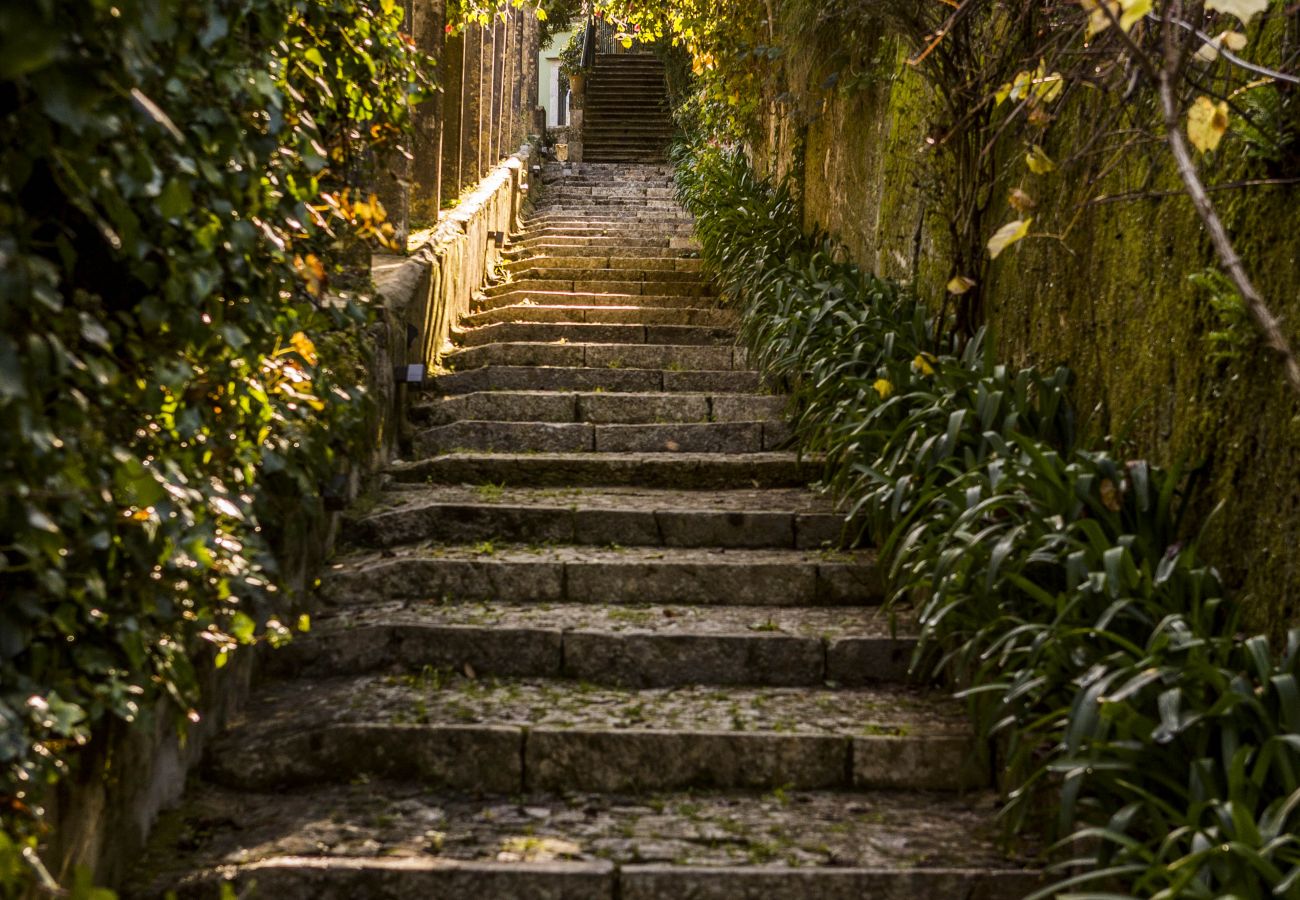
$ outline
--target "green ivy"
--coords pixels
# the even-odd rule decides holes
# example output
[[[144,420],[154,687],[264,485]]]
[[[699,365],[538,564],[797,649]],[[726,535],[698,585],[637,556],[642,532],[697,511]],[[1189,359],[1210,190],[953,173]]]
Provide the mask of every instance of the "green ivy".
[[[825,484],[849,504],[862,535],[882,548],[896,597],[916,603],[923,636],[915,667],[922,677],[942,676],[968,698],[981,731],[1001,748],[1006,822],[1011,832],[1061,838],[1052,861],[1058,880],[1037,897],[1300,897],[1300,629],[1280,649],[1237,632],[1237,615],[1213,569],[1201,561],[1181,515],[1188,481],[1181,473],[1087,448],[1076,434],[1065,369],[1049,374],[997,364],[980,339],[958,352],[940,342],[928,307],[899,288],[842,261],[842,250],[822,236],[805,237],[789,187],[759,180],[740,155],[713,147],[690,150],[678,162],[679,196],[695,215],[704,261],[742,313],[742,334],[766,375],[789,387],[801,406],[795,425],[802,449],[825,455]]]
[[[37,829],[44,787],[62,775],[106,718],[135,722],[169,696],[184,719],[198,717],[198,667],[224,663],[239,645],[288,637],[292,605],[275,560],[286,532],[320,519],[322,487],[363,447],[369,415],[358,339],[370,318],[365,304],[330,292],[347,260],[365,255],[362,239],[387,241],[393,232],[380,206],[362,189],[377,158],[400,150],[411,106],[431,91],[430,64],[400,32],[402,8],[391,0],[95,0],[72,4],[35,0],[0,8],[0,112],[5,138],[0,157],[0,544],[0,808],[9,851]],[[13,853],[0,853],[6,880]]]

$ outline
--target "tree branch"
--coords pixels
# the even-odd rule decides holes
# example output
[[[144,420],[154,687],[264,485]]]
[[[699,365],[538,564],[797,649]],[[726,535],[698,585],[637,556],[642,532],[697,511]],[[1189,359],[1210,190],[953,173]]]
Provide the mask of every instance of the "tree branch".
[[[1265,341],[1281,358],[1286,379],[1295,392],[1300,396],[1300,365],[1279,321],[1270,310],[1257,290],[1233,244],[1200,177],[1182,129],[1181,113],[1175,88],[1181,65],[1181,56],[1171,51],[1173,42],[1169,33],[1168,12],[1166,12],[1165,67],[1160,73],[1158,84],[1165,125],[1166,137],[1182,180],[1220,260],[1230,279],[1242,297],[1249,314],[1264,337]]]

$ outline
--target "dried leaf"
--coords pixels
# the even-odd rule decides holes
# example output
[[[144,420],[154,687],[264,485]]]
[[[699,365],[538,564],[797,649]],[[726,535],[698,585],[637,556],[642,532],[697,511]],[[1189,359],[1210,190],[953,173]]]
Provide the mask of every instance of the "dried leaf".
[[[1118,488],[1113,480],[1107,478],[1102,480],[1100,487],[1101,500],[1104,506],[1112,512],[1119,512],[1122,507],[1122,502]]]
[[[1013,188],[1009,194],[1008,200],[1010,204],[1017,212],[1024,213],[1030,212],[1036,208],[1037,204],[1035,200],[1026,192],[1019,188]]]

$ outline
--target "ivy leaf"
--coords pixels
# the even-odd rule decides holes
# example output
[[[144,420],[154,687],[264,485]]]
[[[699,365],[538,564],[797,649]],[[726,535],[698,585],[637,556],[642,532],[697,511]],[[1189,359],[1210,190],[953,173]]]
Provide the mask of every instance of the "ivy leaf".
[[[1269,0],[1206,0],[1205,8],[1209,11],[1215,11],[1230,14],[1236,17],[1244,24],[1248,25],[1254,16],[1266,10]]]
[[[1211,152],[1217,148],[1228,127],[1228,106],[1226,102],[1214,103],[1208,96],[1199,96],[1187,113],[1187,133],[1194,146],[1202,153]]]
[[[1008,246],[1021,240],[1028,234],[1032,218],[1021,220],[1015,220],[1004,225],[988,240],[987,247],[991,258],[996,259]]]

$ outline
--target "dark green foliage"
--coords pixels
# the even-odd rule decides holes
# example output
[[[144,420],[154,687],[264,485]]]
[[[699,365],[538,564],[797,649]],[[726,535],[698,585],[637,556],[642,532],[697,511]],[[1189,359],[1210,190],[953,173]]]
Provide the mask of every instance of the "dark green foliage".
[[[35,0],[0,8],[0,354],[0,793],[6,830],[21,833],[42,792],[105,717],[136,721],[168,694],[183,714],[197,704],[196,663],[260,638],[284,638],[289,610],[273,553],[288,529],[308,529],[321,518],[320,488],[360,446],[367,417],[359,343],[368,315],[361,303],[324,303],[325,282],[361,237],[385,232],[382,212],[355,191],[371,157],[401,137],[410,103],[430,87],[424,62],[400,34],[401,8],[390,0],[120,0],[71,3]]]
[[[801,234],[796,202],[786,188],[760,181],[737,154],[700,148],[680,160],[679,195],[697,217],[703,257],[742,311],[744,338],[765,373],[789,386],[801,405],[796,425],[802,448],[826,456],[826,485],[849,503],[864,536],[878,543],[888,561],[895,595],[916,602],[925,636],[916,664],[923,677],[942,676],[968,697],[981,729],[1001,750],[1007,823],[1012,833],[1053,834],[1082,858],[1055,862],[1061,881],[1042,897],[1067,889],[1137,897],[1300,896],[1300,630],[1279,655],[1261,637],[1244,638],[1214,570],[1200,561],[1180,519],[1186,480],[1180,474],[1079,446],[1066,393],[1070,375],[998,366],[978,339],[958,354],[938,343],[927,308],[899,288],[843,262],[833,242]]]

